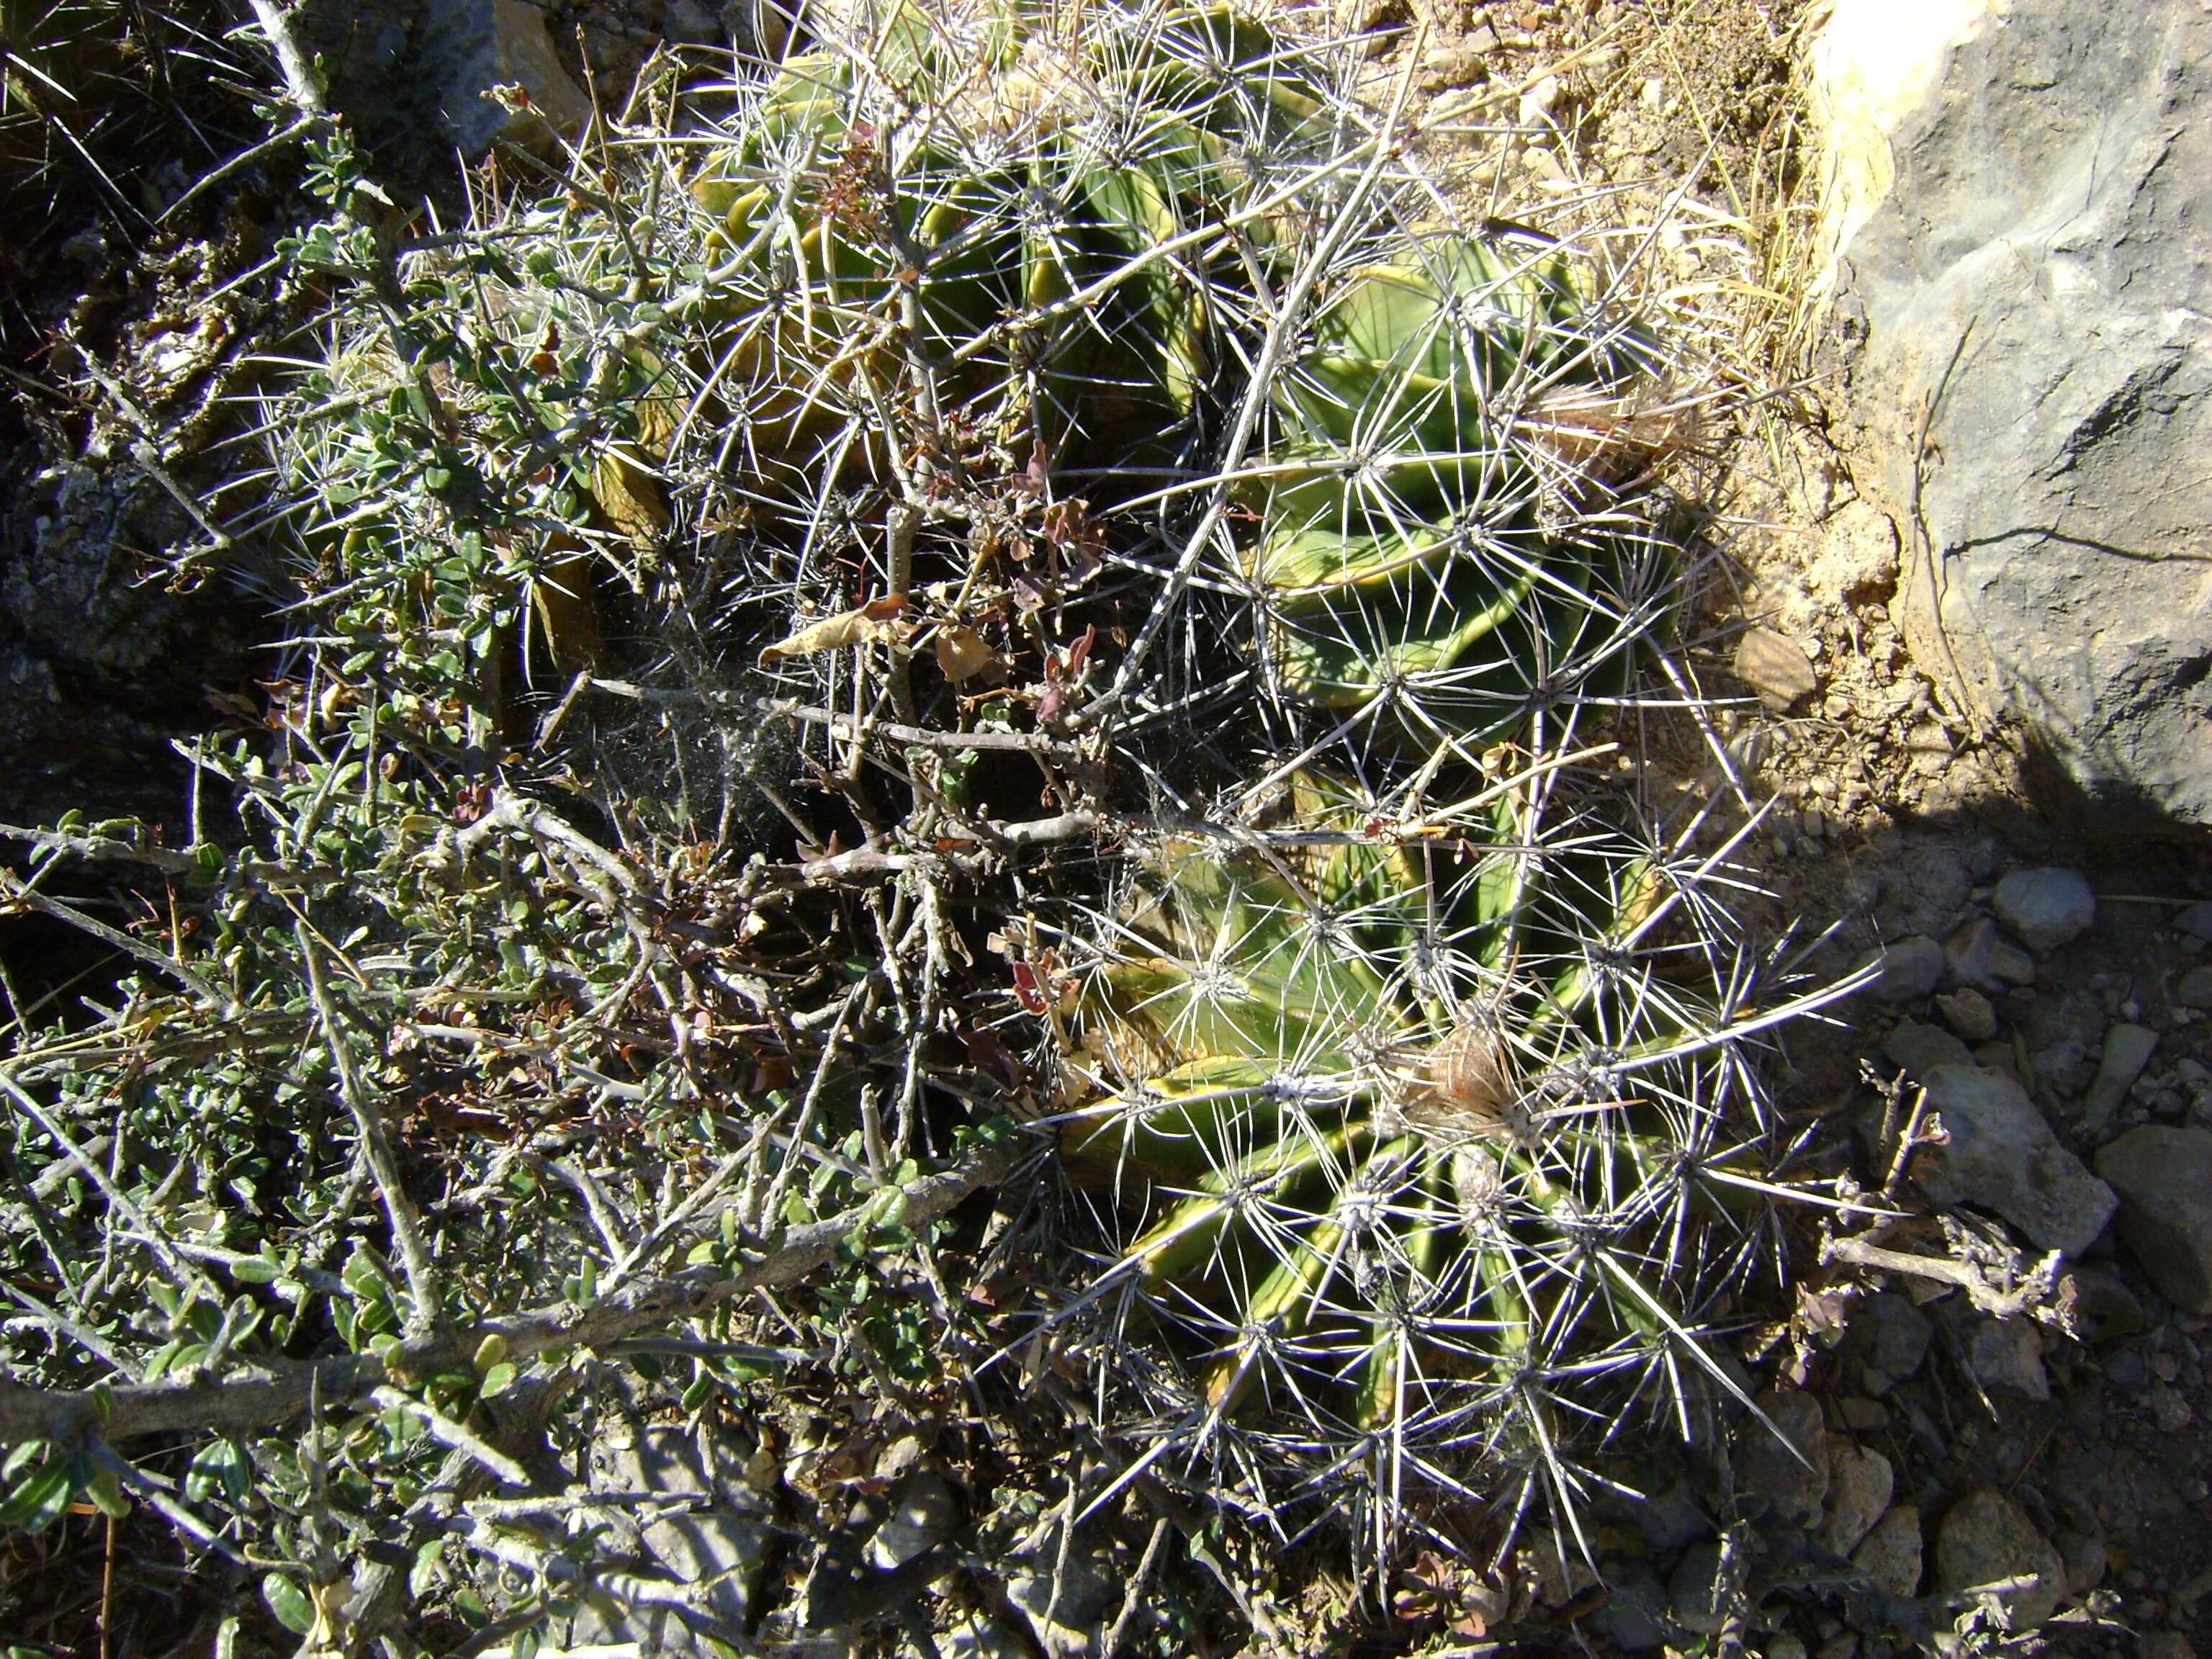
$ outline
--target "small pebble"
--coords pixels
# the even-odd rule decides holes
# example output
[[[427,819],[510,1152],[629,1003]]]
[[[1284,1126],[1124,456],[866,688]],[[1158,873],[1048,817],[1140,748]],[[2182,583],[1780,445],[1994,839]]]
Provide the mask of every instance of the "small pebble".
[[[1547,75],[1522,94],[1519,102],[1518,114],[1521,125],[1532,125],[1546,118],[1561,96],[1561,84],[1557,76]]]
[[[2212,1009],[2212,965],[2201,965],[2188,970],[2181,975],[2174,992],[2174,1000],[2185,1007],[2197,1010]]]
[[[2095,897],[2084,875],[2071,869],[2045,867],[2012,872],[2000,881],[1991,896],[1992,908],[2008,931],[2039,954],[2057,949],[2081,935],[2094,924],[2096,914]]]
[[[1935,1005],[1947,1024],[1960,1037],[1970,1042],[1983,1042],[1996,1036],[1998,1023],[1994,1006],[1982,992],[1970,986],[1937,998]]]
[[[1786,713],[1798,700],[1810,694],[1817,687],[1817,678],[1809,657],[1796,641],[1772,629],[1762,627],[1748,628],[1740,640],[1734,660],[1735,673],[1775,713]]]
[[[2033,983],[2037,975],[2034,959],[2007,937],[1991,918],[1981,917],[1962,926],[1945,944],[1950,973],[1958,981],[1986,993],[2007,985],[2018,986]]]
[[[2203,941],[2212,941],[2212,902],[2198,902],[2185,908],[2174,919],[2172,926],[2183,933]]]
[[[2069,1530],[2061,1532],[2053,1539],[2066,1565],[2068,1594],[2076,1596],[2083,1595],[2100,1584],[2110,1565],[2108,1550],[2102,1540]]]
[[[1937,1589],[1955,1593],[2002,1581],[2017,1586],[1995,1595],[2014,1633],[2024,1633],[2051,1616],[2063,1592],[2066,1575],[2063,1560],[2014,1498],[2000,1488],[1985,1487],[1969,1494],[1948,1511],[1938,1530],[1936,1547]]]
[[[1869,955],[1864,962],[1875,967],[1875,975],[1866,988],[1868,994],[1883,1001],[1905,1002],[1930,994],[1939,988],[1948,966],[1942,945],[1923,935],[1914,935]]]
[[[1830,1486],[1820,1535],[1821,1544],[1832,1553],[1845,1557],[1856,1547],[1889,1507],[1894,1483],[1893,1465],[1881,1452],[1844,1439],[1832,1445],[1830,1455]]]
[[[2051,1387],[2043,1358],[2044,1347],[2035,1323],[2027,1319],[1980,1319],[1971,1328],[1966,1345],[1968,1367],[1977,1380],[1992,1390],[2039,1401],[2051,1398]]]
[[[2082,1102],[2081,1118],[2083,1133],[2094,1136],[2126,1097],[2158,1045],[2158,1033],[2139,1025],[2120,1022],[2107,1029],[2099,1069]]]
[[[1854,1334],[1863,1334],[1870,1346],[1869,1375],[1878,1366],[1887,1379],[1905,1379],[1918,1372],[1934,1338],[1934,1328],[1928,1316],[1919,1311],[1907,1297],[1894,1291],[1882,1292],[1863,1302],[1851,1317]],[[1869,1381],[1869,1393],[1885,1392],[1873,1387]]]
[[[1917,1507],[1901,1504],[1888,1510],[1853,1553],[1852,1563],[1880,1588],[1893,1595],[1909,1598],[1917,1593],[1923,1572],[1922,1522]]]
[[[1838,1410],[1846,1426],[1854,1431],[1874,1432],[1887,1427],[1890,1422],[1890,1413],[1878,1401],[1856,1395],[1844,1396],[1838,1402]],[[1874,1368],[1869,1367],[1866,1373],[1871,1375]]]

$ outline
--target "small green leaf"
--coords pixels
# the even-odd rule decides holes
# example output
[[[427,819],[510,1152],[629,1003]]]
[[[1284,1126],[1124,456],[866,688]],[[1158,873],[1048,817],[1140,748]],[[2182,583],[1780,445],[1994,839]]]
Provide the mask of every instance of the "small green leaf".
[[[417,1550],[409,1576],[409,1592],[418,1599],[428,1594],[437,1583],[445,1550],[451,1540],[446,1537],[439,1537],[428,1541]]]
[[[262,1586],[264,1598],[276,1620],[295,1634],[306,1635],[316,1626],[316,1613],[309,1596],[287,1577],[272,1571],[264,1577]]]
[[[518,1374],[516,1366],[502,1361],[488,1367],[483,1373],[478,1391],[481,1397],[492,1398],[505,1393],[513,1384]]]
[[[20,1484],[0,1509],[0,1528],[9,1528],[27,1532],[38,1532],[64,1514],[75,1490],[70,1459],[56,1458],[45,1464]]]
[[[86,1494],[103,1515],[112,1519],[122,1519],[130,1515],[132,1506],[122,1488],[119,1474],[113,1468],[99,1468],[83,1485]]]
[[[243,1501],[250,1487],[252,1468],[246,1454],[237,1443],[224,1438],[210,1443],[197,1453],[187,1468],[184,1486],[188,1500],[202,1504],[218,1495],[234,1504]]]

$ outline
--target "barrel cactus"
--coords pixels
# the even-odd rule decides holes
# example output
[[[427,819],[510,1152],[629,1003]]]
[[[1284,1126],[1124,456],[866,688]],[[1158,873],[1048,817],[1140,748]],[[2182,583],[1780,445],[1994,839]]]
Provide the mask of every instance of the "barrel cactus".
[[[1591,1412],[1642,1394],[1678,1412],[1699,1389],[1734,1389],[1705,1346],[1705,1315],[1753,1255],[1765,1180],[1729,1024],[1744,1018],[1740,957],[1685,858],[1582,820],[1572,835],[1546,835],[1543,817],[1565,806],[1538,779],[1503,780],[1489,805],[1413,821],[1351,785],[1305,775],[1264,823],[1162,837],[1100,939],[1068,1062],[1070,1168],[1133,1219],[1092,1293],[1127,1335],[1158,1318],[1189,1334],[1188,1393],[1155,1381],[1146,1415],[1170,1426],[1155,1451],[1220,1455],[1224,1437],[1271,1445],[1307,1468],[1364,1463],[1383,1531],[1406,1486],[1467,1480],[1469,1445],[1513,1477],[1492,1493],[1516,1508],[1540,1491],[1572,1512],[1580,1486],[1570,1450]]]
[[[633,217],[578,161],[574,191],[457,257],[426,251],[403,274],[473,318],[432,366],[334,353],[329,420],[283,453],[314,513],[302,538],[361,665],[411,678],[443,743],[519,742],[516,708],[593,664],[598,588],[639,634],[686,641],[629,672],[726,710],[747,744],[764,708],[807,720],[812,771],[885,869],[1023,849],[982,811],[980,775],[1010,753],[1048,757],[1047,788],[1127,830],[1107,890],[1024,889],[994,902],[1057,914],[1079,988],[1062,1007],[1022,988],[1068,1171],[1104,1230],[1104,1267],[1048,1321],[1113,1320],[1095,1355],[1102,1397],[1155,1437],[1130,1471],[1261,1449],[1316,1492],[1360,1471],[1378,1552],[1394,1550],[1410,1488],[1487,1486],[1515,1513],[1544,1491],[1572,1510],[1576,1429],[1639,1395],[1681,1413],[1698,1387],[1732,1388],[1702,1332],[1763,1237],[1762,1124],[1736,1040],[1765,992],[1688,833],[1629,811],[1588,761],[1618,738],[1681,574],[1656,477],[1695,436],[1679,352],[1622,273],[1572,242],[1459,215],[1351,87],[1344,54],[1231,7],[1157,0],[1085,13],[1006,0],[964,14],[902,0],[763,70],[698,143],[638,151],[653,214]],[[1178,775],[1168,716],[1191,708],[1249,769],[1234,781]],[[402,428],[440,459],[408,489],[386,487]],[[820,1115],[851,1131],[864,1080],[837,1072]],[[886,721],[902,746],[864,766],[866,734]]]

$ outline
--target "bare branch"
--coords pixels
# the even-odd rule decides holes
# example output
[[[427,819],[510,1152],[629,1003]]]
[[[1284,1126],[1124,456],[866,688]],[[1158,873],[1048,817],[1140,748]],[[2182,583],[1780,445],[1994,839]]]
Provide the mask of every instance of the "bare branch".
[[[1886,1249],[1855,1237],[1832,1238],[1820,1250],[1823,1265],[1839,1262],[1882,1272],[1899,1273],[1955,1286],[1966,1291],[1972,1305],[2001,1319],[2027,1315],[2063,1327],[2067,1316],[2057,1298],[2056,1280],[2063,1256],[2054,1251],[2036,1265],[2016,1287],[1994,1285],[1989,1273],[1970,1262]]]
[[[64,1443],[95,1431],[112,1439],[184,1431],[239,1432],[297,1420],[317,1398],[326,1405],[363,1398],[380,1388],[447,1370],[465,1370],[485,1339],[496,1334],[514,1363],[561,1346],[605,1347],[638,1333],[694,1317],[755,1289],[796,1285],[833,1261],[841,1245],[871,1220],[915,1226],[944,1214],[978,1189],[1000,1182],[1015,1165],[1020,1149],[1003,1145],[978,1148],[951,1168],[902,1187],[900,1203],[880,1212],[870,1203],[787,1232],[775,1248],[734,1275],[705,1266],[640,1280],[586,1309],[567,1303],[487,1320],[461,1331],[428,1332],[411,1336],[386,1354],[351,1352],[308,1362],[277,1362],[192,1384],[167,1383],[85,1390],[47,1390],[0,1384],[0,1445],[40,1439]]]
[[[22,906],[64,921],[168,975],[206,1003],[227,1011],[233,1007],[232,1000],[209,981],[173,957],[64,902],[39,892],[11,876],[0,872],[0,896],[9,903]]]
[[[422,1422],[433,1437],[456,1451],[465,1454],[508,1486],[527,1486],[532,1483],[527,1470],[461,1424],[451,1419],[428,1404],[387,1385],[372,1390],[369,1398],[382,1407],[405,1411]]]

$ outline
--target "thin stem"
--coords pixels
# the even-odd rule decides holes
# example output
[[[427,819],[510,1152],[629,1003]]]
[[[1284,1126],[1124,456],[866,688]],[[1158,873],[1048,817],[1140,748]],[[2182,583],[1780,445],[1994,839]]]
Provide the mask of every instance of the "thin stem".
[[[410,1335],[419,1335],[434,1328],[442,1317],[437,1270],[424,1236],[420,1215],[407,1191],[380,1113],[359,1073],[356,1058],[344,1032],[324,972],[322,944],[303,919],[294,928],[321,1031],[338,1077],[341,1094],[356,1125],[363,1161],[378,1190],[408,1284],[411,1304],[406,1323]]]

